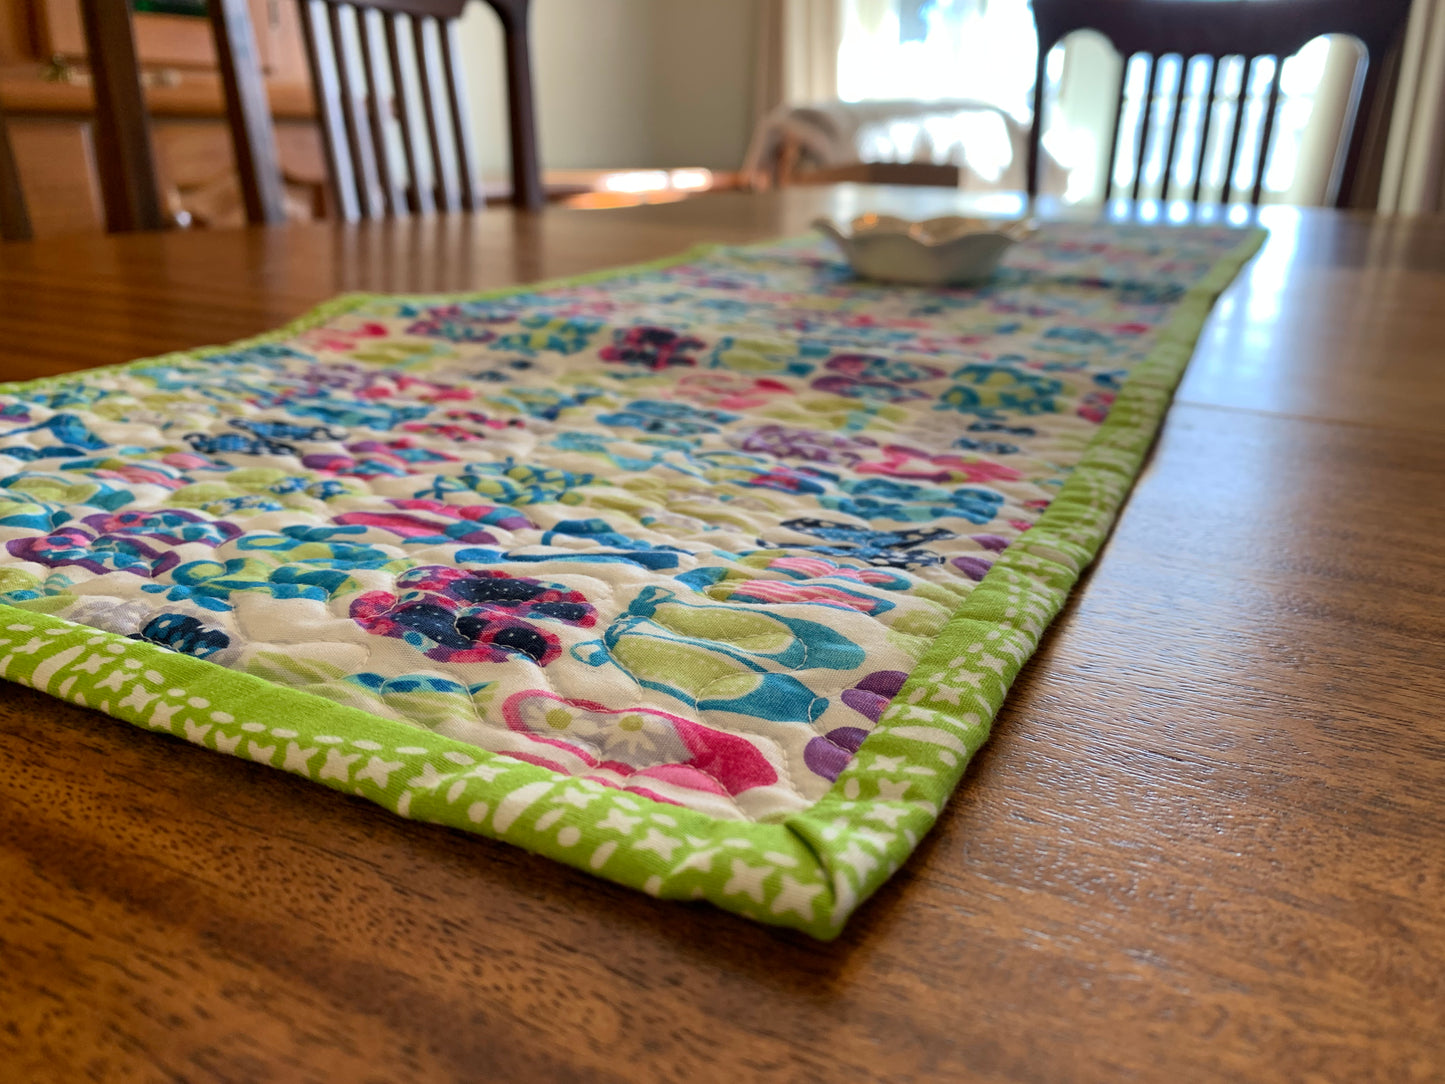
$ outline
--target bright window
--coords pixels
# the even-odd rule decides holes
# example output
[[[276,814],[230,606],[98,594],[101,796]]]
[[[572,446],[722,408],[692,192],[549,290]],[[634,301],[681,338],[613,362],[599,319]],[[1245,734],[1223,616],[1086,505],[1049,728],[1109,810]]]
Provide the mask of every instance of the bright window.
[[[838,96],[844,101],[972,99],[1000,107],[1022,121],[1029,119],[1037,44],[1029,0],[843,0],[844,18],[838,69]]]

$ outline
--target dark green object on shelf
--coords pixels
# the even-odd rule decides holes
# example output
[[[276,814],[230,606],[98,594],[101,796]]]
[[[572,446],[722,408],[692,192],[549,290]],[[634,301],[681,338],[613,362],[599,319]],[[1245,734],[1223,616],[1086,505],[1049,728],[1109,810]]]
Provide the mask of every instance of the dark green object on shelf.
[[[206,0],[135,0],[134,11],[141,12],[205,17],[207,10]]]

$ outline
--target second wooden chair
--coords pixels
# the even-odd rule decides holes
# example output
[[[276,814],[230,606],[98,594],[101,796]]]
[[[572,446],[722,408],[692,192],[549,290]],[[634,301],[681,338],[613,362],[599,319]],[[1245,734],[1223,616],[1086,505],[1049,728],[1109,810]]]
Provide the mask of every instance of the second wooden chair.
[[[338,216],[347,221],[432,212],[482,209],[484,203],[456,27],[467,0],[299,0],[315,97],[330,169],[331,191]],[[284,222],[281,181],[272,126],[246,0],[210,0],[248,218],[254,223]],[[530,0],[486,0],[501,20],[507,63],[513,204],[533,211],[543,204],[533,110],[528,31]]]
[[[1411,0],[1109,0],[1033,0],[1039,43],[1029,166],[1029,192],[1036,195],[1048,53],[1066,36],[1081,29],[1101,32],[1125,59],[1142,54],[1146,64],[1146,88],[1137,129],[1131,197],[1140,198],[1145,170],[1138,165],[1163,146],[1163,198],[1176,195],[1175,188],[1196,202],[1200,199],[1206,171],[1205,148],[1228,148],[1221,203],[1242,196],[1255,205],[1261,201],[1281,94],[1280,70],[1284,60],[1318,35],[1341,34],[1355,38],[1364,48],[1355,76],[1353,101],[1329,185],[1328,199],[1342,206],[1371,199],[1357,191],[1367,129],[1378,130],[1388,103],[1383,76],[1387,54],[1403,35]],[[1247,179],[1236,185],[1245,115],[1250,111],[1251,72],[1261,57],[1270,58],[1262,128]],[[1181,162],[1180,120],[1188,111],[1186,70],[1196,56],[1209,64],[1193,161]],[[1128,85],[1121,81],[1108,148],[1105,198],[1115,195],[1115,171]],[[1156,101],[1161,57],[1179,56],[1180,70],[1174,95]],[[1236,88],[1226,93],[1220,75],[1227,58],[1242,57],[1243,71]]]

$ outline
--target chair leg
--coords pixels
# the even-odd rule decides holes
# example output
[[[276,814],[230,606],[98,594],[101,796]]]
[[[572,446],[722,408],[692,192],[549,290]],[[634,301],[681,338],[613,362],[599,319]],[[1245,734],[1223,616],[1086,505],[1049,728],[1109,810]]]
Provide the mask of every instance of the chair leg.
[[[513,201],[515,206],[531,211],[541,210],[545,201],[539,164],[531,73],[529,28],[530,0],[488,0],[500,19],[503,29],[507,72]]]
[[[109,229],[113,232],[159,229],[166,225],[159,198],[157,179],[131,18],[130,3],[125,0],[81,0],[81,12],[92,74],[100,177]]]
[[[785,134],[780,142],[775,165],[776,184],[779,189],[796,184],[801,156],[801,147],[796,137],[790,134]]]
[[[18,171],[3,115],[0,115],[0,241],[30,240],[32,236],[31,227],[27,208],[20,185]]]
[[[1034,203],[1039,193],[1040,147],[1044,119],[1043,114],[1045,102],[1045,86],[1047,67],[1047,51],[1041,48],[1036,68],[1036,78],[1033,94],[1033,115],[1027,148],[1026,175],[1026,192],[1032,213]]]

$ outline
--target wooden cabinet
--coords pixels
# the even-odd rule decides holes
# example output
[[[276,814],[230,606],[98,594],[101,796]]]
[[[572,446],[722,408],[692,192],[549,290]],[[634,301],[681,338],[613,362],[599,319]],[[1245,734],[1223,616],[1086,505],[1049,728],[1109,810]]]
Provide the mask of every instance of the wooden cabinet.
[[[96,170],[91,124],[85,119],[60,116],[52,117],[18,116],[10,118],[9,131],[34,233],[38,237],[81,231],[104,231],[105,221],[101,190]]]
[[[91,94],[77,0],[0,0],[0,103],[11,122],[12,138],[37,238],[105,228],[92,139]],[[198,225],[239,225],[244,220],[210,25],[204,18],[139,12],[134,16],[138,52],[143,67],[157,169],[164,203],[180,221]],[[295,218],[307,218],[319,211],[325,186],[324,157],[314,114],[296,5],[292,0],[250,0],[288,191],[288,208]]]

